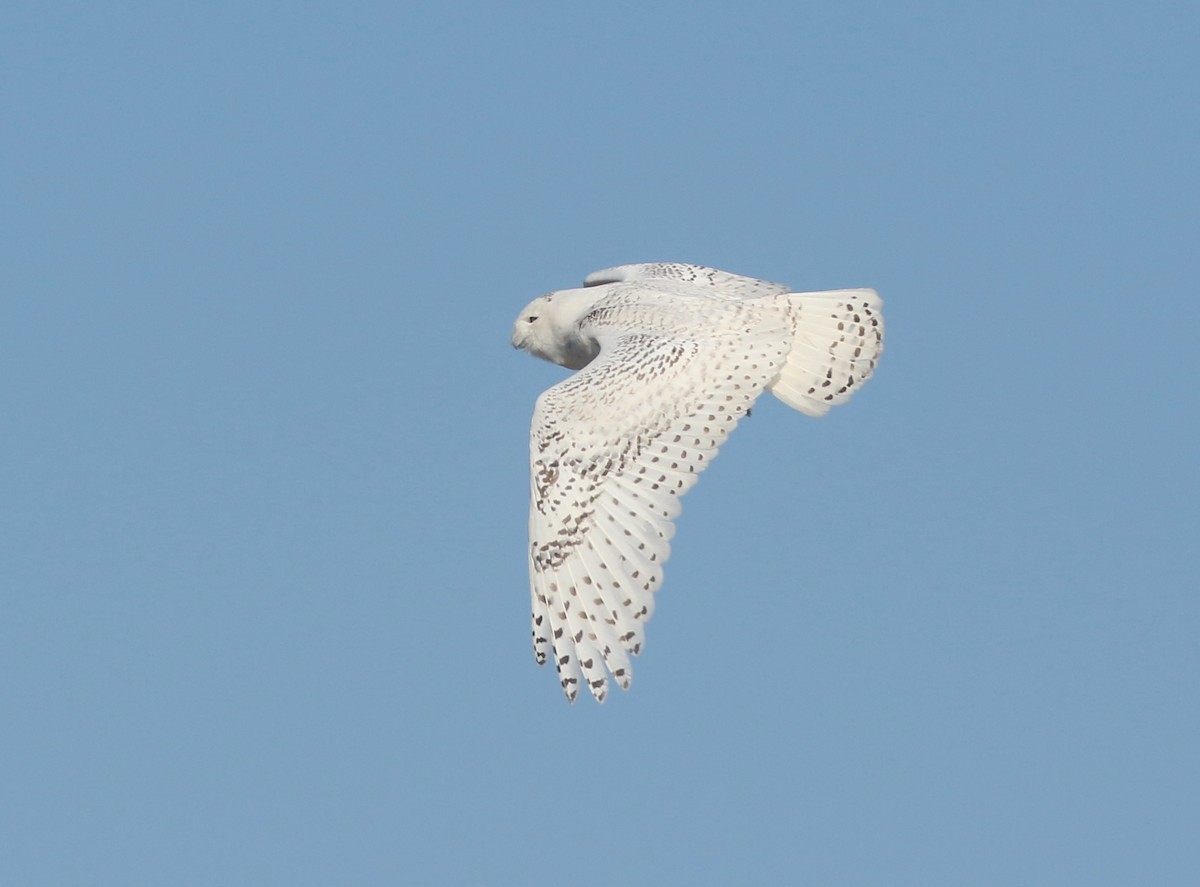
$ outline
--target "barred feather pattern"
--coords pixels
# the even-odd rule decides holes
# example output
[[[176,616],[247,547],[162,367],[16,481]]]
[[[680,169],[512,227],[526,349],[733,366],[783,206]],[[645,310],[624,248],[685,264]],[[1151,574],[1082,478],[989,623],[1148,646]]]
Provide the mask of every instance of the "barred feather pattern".
[[[630,657],[641,652],[683,497],[764,389],[805,414],[818,416],[845,400],[872,374],[883,344],[881,303],[872,289],[791,294],[787,287],[697,266],[662,263],[624,266],[590,274],[583,289],[550,293],[527,305],[514,327],[513,345],[579,371],[538,397],[531,428],[530,567],[533,647],[538,664],[553,659],[565,694],[573,702],[582,686],[602,703],[611,683],[628,690],[632,676]]]

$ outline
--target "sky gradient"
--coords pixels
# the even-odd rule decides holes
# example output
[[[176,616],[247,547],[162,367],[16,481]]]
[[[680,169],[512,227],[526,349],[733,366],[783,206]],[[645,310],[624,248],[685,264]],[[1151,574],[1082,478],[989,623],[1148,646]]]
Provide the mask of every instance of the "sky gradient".
[[[0,151],[6,223],[0,253],[0,883],[17,885],[517,883],[947,885],[1184,884],[1200,876],[1200,604],[1196,592],[1199,278],[1200,9],[1187,3],[669,3],[21,4],[0,14]],[[884,298],[888,345],[875,378],[847,405],[812,421],[764,397],[687,499],[632,691],[566,705],[552,670],[536,668],[529,643],[526,538],[528,421],[536,395],[566,373],[511,349],[509,327],[525,303],[601,267],[636,261],[692,261],[810,289],[874,286]]]

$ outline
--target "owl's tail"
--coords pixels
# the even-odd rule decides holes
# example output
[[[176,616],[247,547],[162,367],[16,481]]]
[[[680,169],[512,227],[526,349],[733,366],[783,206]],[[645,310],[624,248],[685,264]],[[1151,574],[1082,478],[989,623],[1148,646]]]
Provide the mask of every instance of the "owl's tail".
[[[884,330],[881,299],[873,289],[850,289],[805,293],[793,293],[774,297],[786,306],[792,320],[794,333],[791,350],[778,378],[768,387],[784,403],[801,412],[814,417],[823,416],[830,408],[847,400],[871,375],[882,351]]]

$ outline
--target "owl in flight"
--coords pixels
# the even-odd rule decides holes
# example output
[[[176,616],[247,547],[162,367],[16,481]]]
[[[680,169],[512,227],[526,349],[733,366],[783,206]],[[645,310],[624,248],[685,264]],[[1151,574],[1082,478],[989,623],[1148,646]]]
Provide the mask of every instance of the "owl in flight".
[[[668,556],[681,497],[691,488],[735,426],[765,389],[804,415],[819,417],[848,398],[871,376],[883,346],[882,302],[871,288],[798,293],[787,286],[694,265],[657,263],[619,266],[589,274],[582,288],[557,291],[539,297],[522,310],[512,333],[513,346],[578,372],[541,394],[534,409],[530,439],[531,487],[529,564],[531,581],[533,648],[539,665],[552,656],[567,698],[574,702],[582,681],[597,701],[605,701],[610,679],[627,690],[633,677],[629,656],[639,654]]]

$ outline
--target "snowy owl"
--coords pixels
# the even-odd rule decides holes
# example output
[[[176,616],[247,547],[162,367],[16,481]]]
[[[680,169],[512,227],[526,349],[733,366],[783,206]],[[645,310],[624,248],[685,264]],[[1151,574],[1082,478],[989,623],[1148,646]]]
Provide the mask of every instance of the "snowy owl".
[[[632,678],[630,656],[640,653],[682,498],[765,388],[799,412],[818,417],[847,399],[870,377],[882,349],[883,325],[880,297],[871,288],[795,293],[790,287],[695,265],[657,263],[626,265],[590,273],[582,288],[557,291],[539,297],[523,309],[512,331],[513,346],[578,372],[541,394],[534,409],[530,439],[531,489],[529,564],[531,580],[533,648],[539,665],[553,655],[564,692],[574,702],[582,680],[598,701],[606,699],[609,677],[626,690]]]

